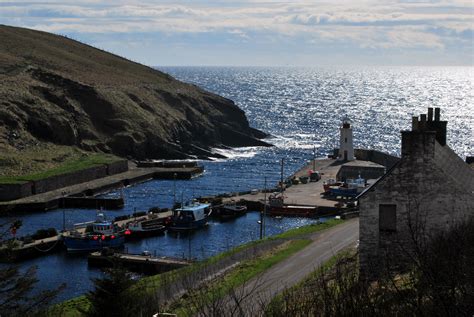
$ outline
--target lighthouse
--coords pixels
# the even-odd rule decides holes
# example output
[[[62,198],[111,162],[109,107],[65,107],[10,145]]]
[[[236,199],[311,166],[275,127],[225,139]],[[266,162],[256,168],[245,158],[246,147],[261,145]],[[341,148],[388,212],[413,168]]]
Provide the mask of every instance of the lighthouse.
[[[342,120],[342,125],[340,128],[340,143],[338,156],[337,160],[342,161],[350,161],[355,160],[354,154],[353,139],[352,130],[349,119],[347,117]]]

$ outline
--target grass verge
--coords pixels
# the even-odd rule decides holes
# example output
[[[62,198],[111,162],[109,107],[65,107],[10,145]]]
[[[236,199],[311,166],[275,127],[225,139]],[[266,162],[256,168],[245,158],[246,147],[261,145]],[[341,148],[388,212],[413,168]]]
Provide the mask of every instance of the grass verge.
[[[88,168],[112,163],[120,159],[112,155],[102,154],[96,153],[98,154],[86,155],[70,160],[64,162],[60,165],[54,168],[49,169],[44,171],[20,176],[4,176],[0,177],[0,184],[18,183],[22,183],[30,181],[35,181],[58,175],[65,174],[82,170]]]
[[[216,280],[209,284],[194,291],[187,297],[172,304],[170,310],[179,316],[186,316],[193,315],[198,305],[205,305],[211,301],[215,301],[220,299],[227,295],[230,291],[242,285],[259,274],[267,270],[274,265],[284,260],[293,254],[310,244],[312,240],[301,239],[288,241],[284,246],[261,257],[241,263],[234,269],[223,277]]]
[[[282,293],[274,297],[267,307],[265,311],[265,316],[271,316],[276,315],[272,312],[279,312],[284,311],[285,302],[284,298],[288,299],[289,298],[296,300],[304,298],[307,296],[307,292],[306,288],[314,282],[318,277],[334,268],[337,263],[343,259],[354,256],[356,251],[353,247],[349,249],[345,249],[336,254],[328,260],[322,265],[297,284],[287,289]]]

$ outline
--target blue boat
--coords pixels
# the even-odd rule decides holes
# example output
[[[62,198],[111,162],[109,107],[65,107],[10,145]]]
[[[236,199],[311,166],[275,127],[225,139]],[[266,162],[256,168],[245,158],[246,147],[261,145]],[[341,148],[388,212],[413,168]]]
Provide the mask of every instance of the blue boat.
[[[195,203],[178,208],[174,210],[172,219],[172,223],[168,230],[173,231],[189,231],[198,229],[203,227],[207,225],[209,215],[211,211],[210,204],[206,204],[194,202]]]
[[[114,225],[112,221],[106,220],[104,213],[98,213],[95,221],[86,223],[76,224],[74,225],[74,229],[67,234],[63,234],[63,240],[68,252],[75,252],[100,250],[106,247],[109,248],[119,248],[123,246],[125,239],[123,232],[115,225]]]

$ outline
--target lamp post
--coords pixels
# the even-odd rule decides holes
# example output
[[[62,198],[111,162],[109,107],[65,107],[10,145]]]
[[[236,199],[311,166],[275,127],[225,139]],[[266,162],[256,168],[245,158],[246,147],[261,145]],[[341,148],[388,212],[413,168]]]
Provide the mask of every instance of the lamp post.
[[[313,151],[313,171],[317,170],[316,169],[315,165],[317,164],[315,164],[316,152],[316,147],[314,144]]]
[[[175,207],[176,203],[176,181],[177,173],[174,173],[173,176],[173,207]]]

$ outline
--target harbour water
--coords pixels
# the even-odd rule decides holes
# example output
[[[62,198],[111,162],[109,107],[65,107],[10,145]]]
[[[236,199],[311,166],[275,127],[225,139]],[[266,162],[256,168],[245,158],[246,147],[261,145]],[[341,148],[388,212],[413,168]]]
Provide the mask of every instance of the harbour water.
[[[225,151],[229,159],[201,163],[206,167],[204,175],[189,181],[176,181],[176,190],[178,200],[201,196],[263,188],[265,176],[269,185],[275,185],[279,178],[280,169],[279,160],[285,158],[285,174],[290,175],[312,157],[314,146],[318,157],[325,156],[334,146],[337,139],[339,121],[346,115],[353,122],[355,147],[370,148],[397,155],[400,151],[400,130],[408,129],[413,115],[426,112],[426,107],[441,107],[443,120],[448,120],[448,144],[462,157],[474,154],[474,124],[473,71],[472,67],[394,68],[278,68],[168,67],[161,69],[177,78],[200,86],[206,89],[234,100],[246,112],[252,126],[273,135],[268,141],[276,145],[271,148],[244,148]],[[211,222],[208,228],[184,238],[168,234],[131,243],[126,246],[131,253],[146,250],[164,255],[205,258],[259,237],[258,213],[249,213],[245,216],[227,223]],[[90,278],[102,275],[99,270],[87,268],[87,263],[84,256],[59,253],[21,263],[22,270],[35,264],[38,268],[39,287],[44,289],[67,283],[67,287],[60,295],[59,300],[74,297],[88,291],[92,285]],[[152,181],[123,189],[126,205],[123,210],[108,212],[109,218],[131,213],[135,210],[147,210],[151,207],[170,207],[173,202],[173,181]],[[52,227],[63,229],[63,219],[68,228],[74,223],[88,221],[95,217],[95,210],[67,209],[40,213],[19,215],[24,225],[17,233],[22,236],[38,229]],[[269,219],[267,223],[267,235],[273,235],[312,222],[307,219],[285,218],[280,220]],[[119,195],[117,191],[108,195]]]

